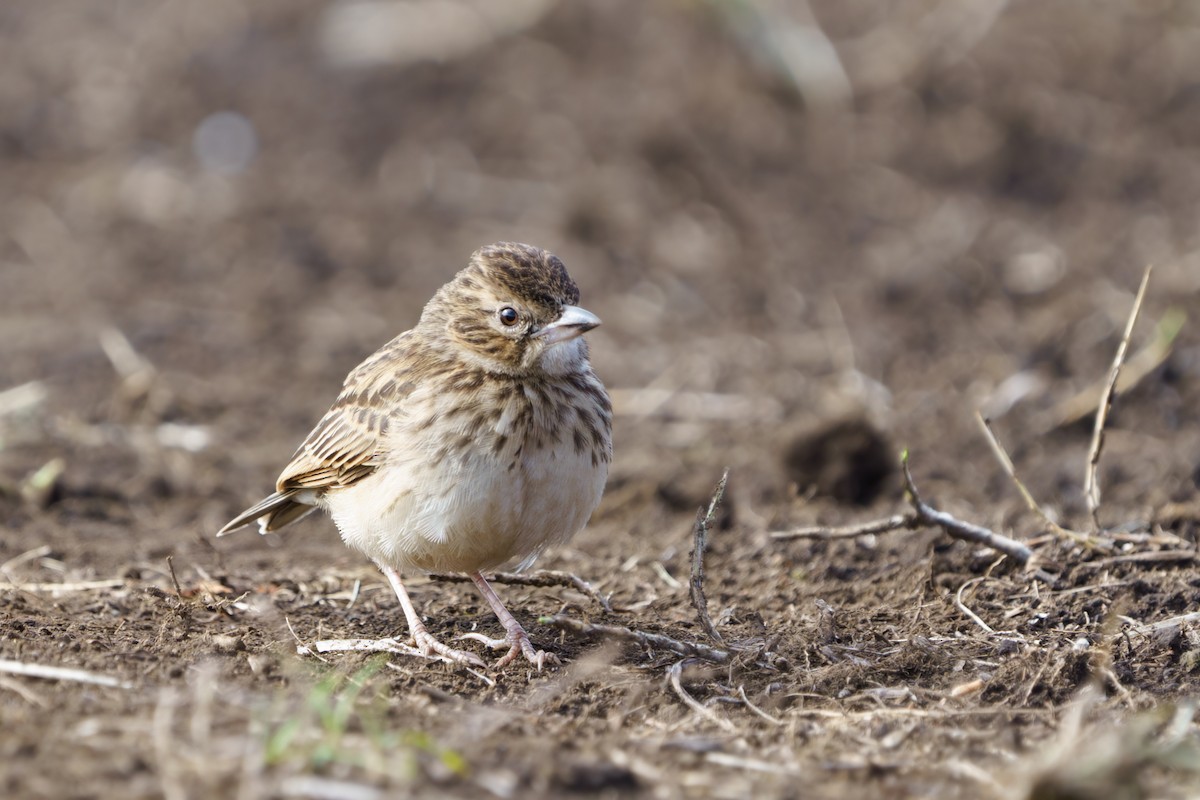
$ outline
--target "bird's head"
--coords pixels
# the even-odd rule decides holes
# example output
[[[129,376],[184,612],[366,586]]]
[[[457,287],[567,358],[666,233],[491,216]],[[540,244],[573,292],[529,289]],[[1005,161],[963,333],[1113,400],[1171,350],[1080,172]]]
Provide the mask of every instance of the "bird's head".
[[[559,375],[576,371],[586,365],[587,349],[580,335],[600,324],[598,317],[578,306],[580,292],[559,258],[542,249],[525,244],[502,242],[481,248],[472,255],[469,265],[436,294],[422,321],[442,327],[466,357],[494,371],[517,374],[542,371]]]

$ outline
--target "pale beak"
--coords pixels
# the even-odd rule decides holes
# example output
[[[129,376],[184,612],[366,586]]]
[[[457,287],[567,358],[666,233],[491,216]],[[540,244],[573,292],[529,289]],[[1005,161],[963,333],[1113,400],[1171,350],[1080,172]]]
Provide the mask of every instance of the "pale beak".
[[[590,312],[580,307],[567,305],[563,307],[562,315],[555,321],[547,325],[535,334],[536,338],[543,339],[548,345],[572,339],[600,325],[600,319]]]

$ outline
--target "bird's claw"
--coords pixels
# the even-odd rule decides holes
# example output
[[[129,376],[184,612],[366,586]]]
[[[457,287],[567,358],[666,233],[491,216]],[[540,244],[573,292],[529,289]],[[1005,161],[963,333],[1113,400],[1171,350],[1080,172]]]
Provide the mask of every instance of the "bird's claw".
[[[485,662],[475,654],[450,647],[439,641],[426,631],[418,631],[413,637],[415,647],[425,656],[429,656],[435,653],[452,662],[463,663],[482,668],[486,668]]]
[[[518,656],[523,654],[527,660],[536,666],[540,673],[546,664],[557,665],[561,663],[556,655],[542,650],[536,649],[523,629],[519,628],[515,631],[509,631],[505,638],[494,639],[479,633],[472,633],[462,634],[458,639],[469,639],[480,642],[486,647],[493,650],[498,650],[508,648],[508,652],[495,663],[496,668],[504,668],[513,662]]]

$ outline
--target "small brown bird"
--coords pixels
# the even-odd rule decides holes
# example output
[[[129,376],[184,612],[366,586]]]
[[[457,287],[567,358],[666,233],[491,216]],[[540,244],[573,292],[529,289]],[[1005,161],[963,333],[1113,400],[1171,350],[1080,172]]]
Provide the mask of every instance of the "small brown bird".
[[[275,492],[228,523],[217,535],[224,535],[258,520],[262,534],[277,530],[320,508],[330,512],[346,544],[368,555],[386,575],[402,605],[414,643],[423,653],[481,665],[479,657],[450,647],[432,637],[419,617],[399,576],[402,569],[468,573],[507,631],[499,641],[468,633],[493,648],[509,648],[496,666],[508,665],[521,653],[540,668],[547,654],[536,649],[481,573],[515,560],[527,567],[546,547],[565,542],[583,527],[602,496],[611,457],[611,404],[605,388],[590,366],[582,334],[600,324],[599,318],[578,306],[579,292],[559,258],[539,248],[517,243],[497,243],[474,252],[469,264],[428,302],[416,327],[398,336],[350,372],[337,399],[278,478]]]

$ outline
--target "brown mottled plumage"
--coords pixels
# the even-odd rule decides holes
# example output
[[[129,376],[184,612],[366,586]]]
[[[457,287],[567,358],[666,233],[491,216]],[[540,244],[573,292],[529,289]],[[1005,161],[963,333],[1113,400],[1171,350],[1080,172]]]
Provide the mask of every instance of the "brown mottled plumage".
[[[541,666],[546,654],[534,649],[522,627],[511,616],[480,573],[514,560],[527,565],[547,546],[563,542],[583,527],[600,498],[611,458],[611,406],[605,389],[590,367],[583,333],[599,324],[599,319],[577,306],[580,293],[558,257],[524,244],[500,243],[477,250],[467,267],[432,297],[415,327],[392,340],[349,374],[337,399],[279,476],[274,493],[232,520],[218,534],[224,535],[257,520],[263,533],[279,529],[320,507],[330,512],[345,542],[373,559],[389,579],[404,608],[411,634],[420,650],[475,664],[479,658],[436,641],[420,622],[397,571],[413,569],[468,572],[506,629],[506,639],[485,643],[510,648],[498,665],[508,664],[520,653]]]

